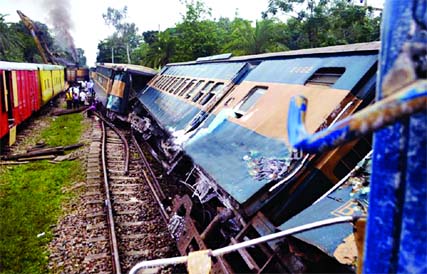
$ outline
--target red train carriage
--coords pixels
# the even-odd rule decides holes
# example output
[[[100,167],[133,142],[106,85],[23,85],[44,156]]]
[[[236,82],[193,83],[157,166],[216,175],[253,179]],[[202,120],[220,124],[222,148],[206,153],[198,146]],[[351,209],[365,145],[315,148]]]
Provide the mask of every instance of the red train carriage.
[[[8,133],[10,129],[18,125],[31,116],[32,113],[40,108],[40,92],[38,76],[38,67],[34,64],[28,64],[4,62],[0,62],[0,138],[2,138]]]
[[[0,61],[0,139],[6,136],[12,129],[12,131],[20,124],[27,119],[44,104],[48,102],[53,97],[63,90],[64,86],[64,68],[61,66],[37,64],[20,63],[6,62]],[[12,137],[10,143],[14,142]]]

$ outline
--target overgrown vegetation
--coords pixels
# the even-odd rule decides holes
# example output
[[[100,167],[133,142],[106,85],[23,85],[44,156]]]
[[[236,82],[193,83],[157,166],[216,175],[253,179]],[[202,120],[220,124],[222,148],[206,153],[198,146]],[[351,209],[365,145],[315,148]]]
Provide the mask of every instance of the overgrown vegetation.
[[[84,179],[82,165],[79,161],[66,161],[55,164],[44,161],[39,161],[12,167],[0,169],[0,272],[5,273],[47,273],[48,254],[46,245],[52,238],[52,228],[61,214],[61,204],[73,195],[65,190],[73,183]],[[40,133],[48,146],[69,145],[77,142],[84,128],[81,114],[72,114],[53,119],[50,126]]]
[[[109,8],[104,16],[107,24],[114,26],[116,31],[98,44],[97,62],[112,62],[112,51],[115,63],[133,63],[158,68],[170,62],[178,62],[194,60],[200,57],[230,52],[235,56],[262,53],[364,42],[379,40],[380,20],[380,13],[368,6],[354,5],[355,1],[341,0],[270,0],[265,12],[261,12],[263,19],[255,22],[239,17],[237,13],[234,19],[224,18],[212,19],[210,9],[201,0],[182,0],[187,9],[180,22],[176,22],[175,26],[162,31],[146,31],[141,35],[133,23],[126,23],[127,11],[126,6],[121,10]],[[287,20],[281,20],[275,16],[282,15]]]

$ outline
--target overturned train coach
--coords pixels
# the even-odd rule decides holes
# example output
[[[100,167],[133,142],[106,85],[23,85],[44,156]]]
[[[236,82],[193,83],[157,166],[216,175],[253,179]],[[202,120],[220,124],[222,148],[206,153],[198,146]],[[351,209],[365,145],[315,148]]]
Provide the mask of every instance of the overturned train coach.
[[[147,84],[158,72],[148,67],[129,64],[121,64],[99,63],[96,67],[95,71],[93,71],[91,77],[99,88],[96,89],[101,91],[97,93],[97,97],[106,109],[108,117],[113,120],[116,119],[127,120],[128,110],[130,109],[130,105],[136,100],[136,93],[147,85]]]
[[[371,149],[371,141],[369,136],[322,154],[306,154],[290,149],[286,129],[290,98],[295,95],[304,95],[309,101],[306,117],[307,128],[312,133],[330,126],[371,103],[374,97],[379,42],[367,43],[237,57],[222,55],[199,59],[193,62],[169,64],[137,95],[139,102],[130,116],[132,126],[151,147],[154,155],[169,171],[182,177],[176,184],[184,184],[189,190],[189,195],[176,196],[173,201],[170,228],[182,254],[201,249],[213,249],[280,230],[288,220],[309,206],[351,171],[355,166]],[[296,251],[282,240],[216,258],[213,263],[213,272],[290,272],[310,269],[310,264],[322,265],[319,261],[325,262],[325,268],[316,270],[324,272],[353,270],[313,245],[313,259],[297,261],[305,267],[290,267],[290,261],[297,262],[289,254]]]

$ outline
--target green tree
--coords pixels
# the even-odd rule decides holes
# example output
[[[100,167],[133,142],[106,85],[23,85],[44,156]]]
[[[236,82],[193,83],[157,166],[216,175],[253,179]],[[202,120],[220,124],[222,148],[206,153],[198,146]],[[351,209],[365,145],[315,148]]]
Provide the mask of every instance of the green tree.
[[[18,33],[13,31],[10,27],[8,23],[5,22],[6,15],[0,15],[0,60],[13,61],[23,61],[22,44],[19,38],[20,38]]]
[[[131,63],[131,51],[137,47],[142,40],[141,36],[137,34],[138,29],[134,23],[123,22],[127,17],[127,5],[121,10],[114,9],[110,7],[107,9],[107,13],[103,14],[103,17],[106,24],[114,27],[115,31],[112,36],[109,37],[111,41],[114,48],[119,48],[119,52],[122,47],[126,50],[127,63]]]
[[[182,22],[176,25],[176,31],[174,35],[176,35],[176,50],[174,55],[171,59],[174,61],[184,61],[193,60],[200,57],[212,55],[220,53],[221,45],[220,33],[216,23],[208,18],[211,14],[209,9],[201,1],[195,0],[197,1],[185,1],[186,9],[186,13],[183,15]]]
[[[176,47],[176,31],[173,27],[162,32],[158,33],[154,35],[143,35],[147,38],[146,42],[141,44],[138,50],[138,52],[141,58],[140,64],[143,65],[155,68],[159,68],[170,62],[172,57],[175,53]],[[154,34],[153,32],[150,34]]]
[[[225,51],[230,51],[235,55],[240,55],[255,54],[278,51],[287,49],[278,40],[279,29],[277,27],[275,20],[269,19],[258,21],[256,21],[255,27],[252,28],[251,21],[239,18],[236,18],[232,23],[232,27],[231,40],[224,48]]]
[[[283,37],[283,42],[288,48],[293,49],[324,46],[379,40],[379,27],[380,17],[374,14],[373,9],[369,7],[354,5],[345,0],[270,0],[267,10],[262,14],[265,18],[270,14],[275,15],[280,12],[287,14],[290,18],[287,22],[287,32]]]

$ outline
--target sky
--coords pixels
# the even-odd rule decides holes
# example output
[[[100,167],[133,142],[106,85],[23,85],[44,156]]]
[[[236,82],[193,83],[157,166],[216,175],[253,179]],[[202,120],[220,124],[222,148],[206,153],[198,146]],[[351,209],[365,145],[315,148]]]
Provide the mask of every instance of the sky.
[[[178,0],[95,0],[73,0],[67,1],[61,0],[0,0],[0,14],[7,14],[9,15],[5,18],[6,22],[16,22],[20,20],[15,10],[20,10],[32,20],[41,22],[51,27],[50,21],[46,12],[47,8],[51,8],[53,1],[64,3],[64,6],[69,5],[69,17],[71,24],[71,33],[74,39],[75,47],[83,49],[87,58],[87,65],[92,66],[95,64],[98,42],[106,38],[113,33],[114,29],[105,25],[102,14],[106,12],[108,7],[120,9],[126,5],[128,8],[128,17],[126,21],[136,23],[140,33],[150,30],[164,30],[169,27],[173,27],[177,23],[181,21],[183,12],[185,14],[185,6]],[[212,8],[212,18],[226,17],[233,19],[236,13],[241,17],[255,22],[257,20],[261,19],[261,12],[266,10],[268,5],[268,0],[203,0],[208,8]],[[369,0],[368,4],[378,7],[382,7],[383,0]]]

